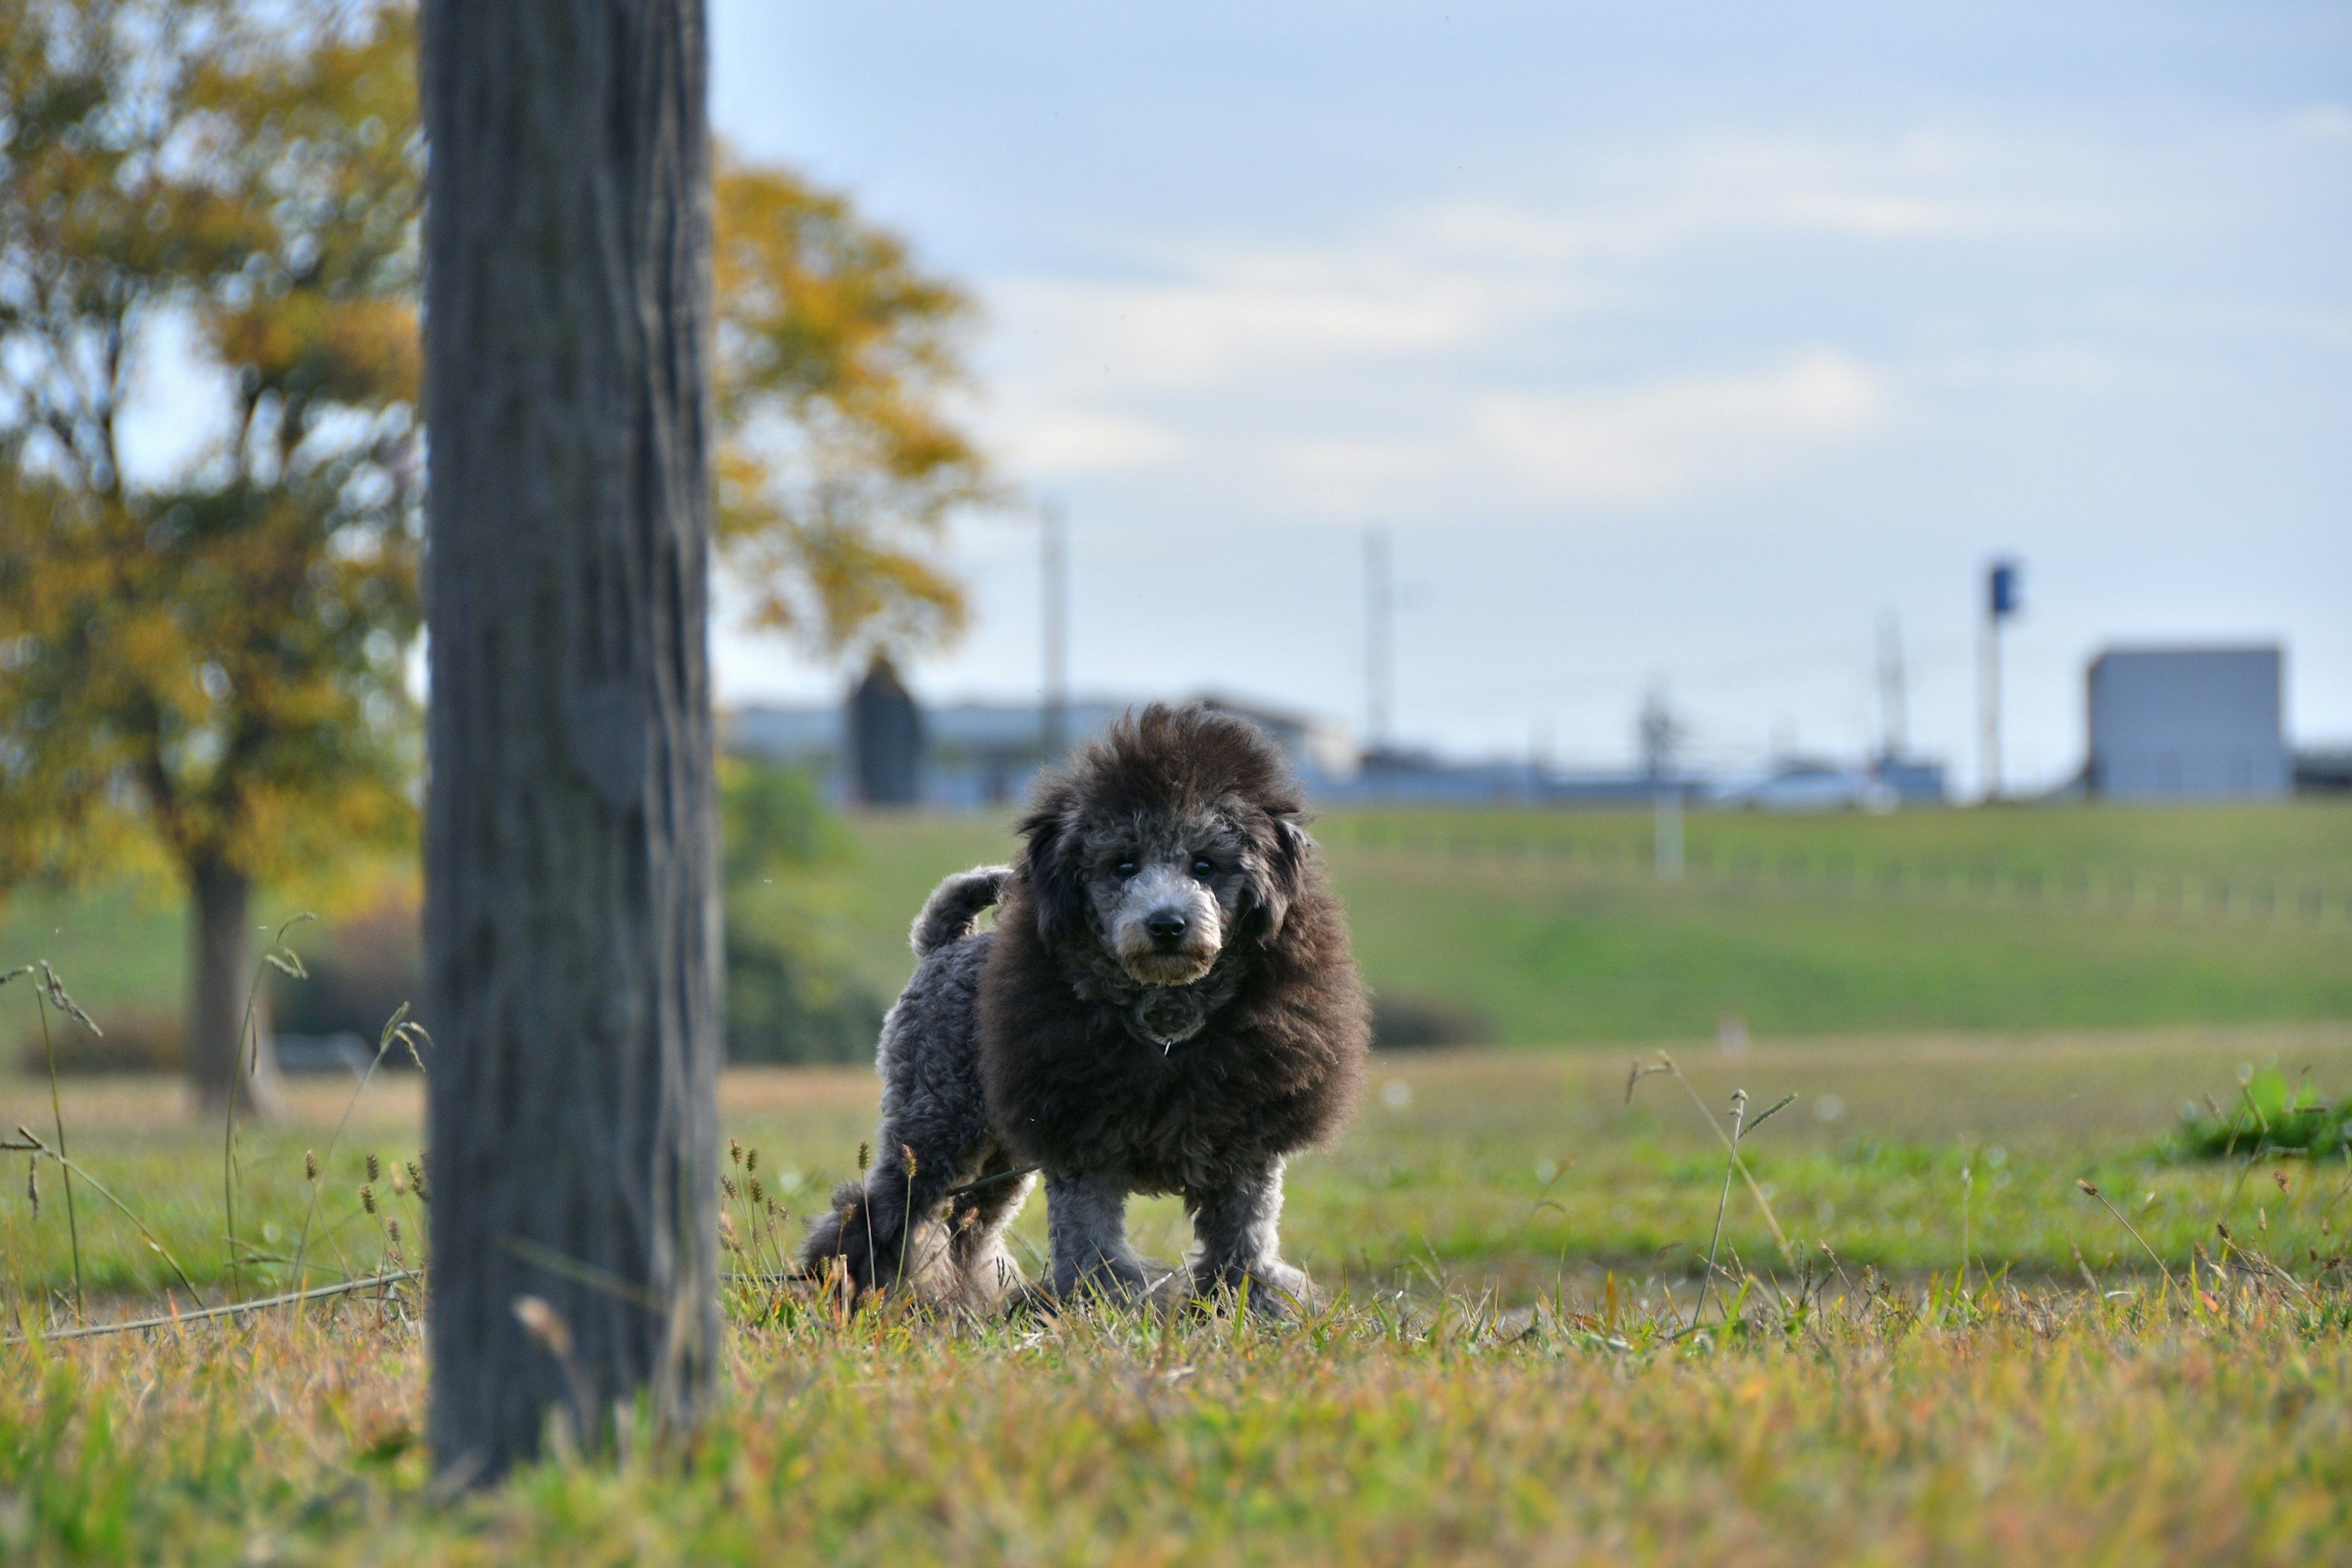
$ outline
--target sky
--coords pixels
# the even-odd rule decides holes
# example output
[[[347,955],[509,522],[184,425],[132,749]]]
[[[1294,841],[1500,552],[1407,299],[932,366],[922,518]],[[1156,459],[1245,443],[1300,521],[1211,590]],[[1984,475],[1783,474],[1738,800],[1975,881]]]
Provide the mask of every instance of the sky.
[[[982,300],[972,421],[1024,501],[1058,500],[1071,519],[1073,688],[1122,697],[1213,690],[1363,723],[1364,531],[1389,530],[1399,586],[1394,739],[1461,753],[1622,763],[1643,694],[1659,690],[1689,725],[1695,759],[1731,766],[1784,749],[1854,757],[1879,739],[1878,625],[1894,616],[1906,658],[1909,742],[1974,787],[1979,574],[1996,554],[2022,561],[2027,608],[2003,638],[2010,784],[2056,783],[2080,765],[2084,666],[2106,645],[2278,639],[2287,647],[2289,734],[2305,743],[2352,739],[2352,7],[2328,3],[1592,5],[1200,4],[1178,7],[713,0],[714,124],[737,149],[837,185]],[[950,550],[977,609],[967,640],[909,671],[926,699],[1034,700],[1040,679],[1038,527],[1026,503],[958,521]],[[723,700],[829,699],[844,679],[730,624],[716,645]]]

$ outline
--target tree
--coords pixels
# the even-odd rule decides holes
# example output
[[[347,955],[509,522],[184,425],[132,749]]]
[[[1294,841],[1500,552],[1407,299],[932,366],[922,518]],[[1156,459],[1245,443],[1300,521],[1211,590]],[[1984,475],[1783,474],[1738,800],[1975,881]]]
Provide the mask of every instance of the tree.
[[[436,1042],[427,1089],[432,1258],[430,1438],[444,1475],[478,1482],[536,1451],[551,1410],[599,1447],[643,1391],[662,1430],[688,1429],[704,1405],[719,1343],[716,1304],[719,917],[706,621],[710,563],[709,153],[700,0],[427,0],[424,57],[431,142],[425,349],[431,454],[429,594],[432,667],[425,849],[427,995]]]
[[[315,873],[364,845],[397,846],[413,836],[417,715],[402,675],[419,622],[420,491],[415,458],[416,226],[425,155],[407,0],[0,0],[0,889],[37,878],[66,882],[160,856],[190,892],[194,942],[187,1050],[191,1079],[209,1101],[251,1087],[236,1068],[250,968],[255,881]],[[945,515],[992,493],[982,459],[945,410],[964,382],[959,340],[973,311],[958,289],[917,268],[905,243],[792,173],[730,162],[717,174],[719,552],[762,623],[829,659],[940,642],[961,626],[964,601],[935,559]],[[142,372],[186,360],[211,373],[219,429],[168,471],[142,473],[121,455]]]
[[[717,528],[722,561],[750,591],[754,621],[829,660],[940,645],[961,632],[967,610],[961,588],[935,563],[943,521],[954,509],[995,497],[983,458],[947,411],[967,379],[959,342],[975,310],[959,289],[919,269],[903,239],[860,218],[845,196],[821,190],[789,172],[722,159],[716,180],[716,407],[722,434]]]
[[[735,1063],[870,1062],[888,1001],[858,971],[842,938],[841,889],[820,872],[847,858],[845,838],[826,811],[815,782],[803,773],[775,765],[731,758],[721,763],[719,783],[723,853],[727,1058]]]
[[[0,887],[35,878],[70,879],[159,849],[190,890],[194,957],[186,1054],[192,1082],[208,1100],[250,1091],[238,1060],[252,944],[251,885],[408,831],[415,727],[401,665],[417,624],[417,526],[412,441],[417,361],[412,297],[423,148],[413,132],[414,33],[401,5],[290,1],[260,17],[215,0],[0,0]],[[178,353],[218,373],[223,419],[191,454],[163,471],[141,473],[123,440],[142,374]]]

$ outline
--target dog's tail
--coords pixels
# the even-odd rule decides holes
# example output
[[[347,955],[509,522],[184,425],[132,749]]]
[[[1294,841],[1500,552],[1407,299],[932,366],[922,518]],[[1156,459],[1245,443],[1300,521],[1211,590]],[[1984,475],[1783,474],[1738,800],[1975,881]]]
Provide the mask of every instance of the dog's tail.
[[[949,876],[929,896],[914,923],[910,934],[913,949],[919,957],[971,934],[979,915],[999,901],[1004,883],[1012,872],[1007,866],[984,866]]]

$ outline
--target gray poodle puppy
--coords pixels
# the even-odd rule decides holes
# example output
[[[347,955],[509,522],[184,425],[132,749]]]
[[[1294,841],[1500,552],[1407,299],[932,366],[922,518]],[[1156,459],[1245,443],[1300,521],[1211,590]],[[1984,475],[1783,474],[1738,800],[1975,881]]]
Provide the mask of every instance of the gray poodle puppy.
[[[1181,1194],[1195,1227],[1189,1284],[1201,1296],[1248,1288],[1255,1306],[1277,1314],[1309,1293],[1306,1277],[1278,1256],[1284,1160],[1332,1136],[1353,1107],[1368,1037],[1367,1010],[1339,908],[1312,860],[1303,795],[1279,751],[1249,721],[1201,706],[1150,705],[1081,750],[1067,769],[1045,775],[1017,828],[1024,843],[1016,864],[956,874],[931,894],[913,930],[919,966],[885,1023],[877,1062],[885,1085],[874,1163],[861,1180],[843,1184],[802,1247],[803,1268],[860,1290],[900,1282],[977,1306],[998,1302],[1022,1281],[1002,1237],[1040,1170],[1047,1190],[1051,1297],[1090,1291],[1135,1300],[1154,1283],[1128,1242],[1123,1211],[1131,1192]],[[991,930],[975,929],[992,904],[1001,910]]]

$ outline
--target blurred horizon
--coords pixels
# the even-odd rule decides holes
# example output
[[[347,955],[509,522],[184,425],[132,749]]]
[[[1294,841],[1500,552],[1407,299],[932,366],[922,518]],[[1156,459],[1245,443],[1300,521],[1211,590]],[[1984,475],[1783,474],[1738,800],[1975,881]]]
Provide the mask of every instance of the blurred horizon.
[[[2009,783],[2050,785],[2080,763],[2084,667],[2105,646],[2280,640],[2287,647],[2287,732],[2302,744],[2352,738],[2352,459],[2345,457],[2352,285],[2342,274],[2352,155],[2352,14],[2324,6],[1974,7],[1963,16],[1822,4],[1761,15],[1714,5],[1630,15],[1529,7],[1211,6],[1151,16],[1030,4],[981,15],[898,6],[820,12],[715,0],[713,124],[733,147],[840,186],[980,299],[975,424],[1021,491],[1067,506],[1073,576],[1072,690],[1130,697],[1212,689],[1364,724],[1362,530],[1391,530],[1398,584],[1396,740],[1454,752],[1622,763],[1644,693],[1659,689],[1691,725],[1693,757],[1729,764],[1785,748],[1854,756],[1877,741],[1876,624],[1898,616],[1909,670],[1910,741],[1974,787],[1978,579],[1995,554],[2022,558],[2027,610],[2006,637]],[[973,587],[974,629],[960,649],[908,662],[924,699],[1033,700],[1039,685],[1036,524],[1019,509],[957,522],[950,559]],[[845,678],[724,624],[715,644],[723,701],[833,700]]]

